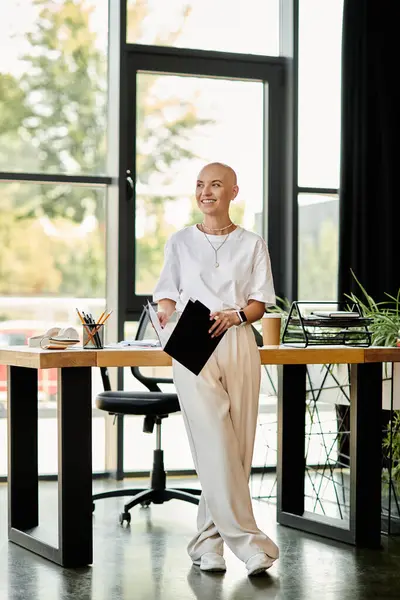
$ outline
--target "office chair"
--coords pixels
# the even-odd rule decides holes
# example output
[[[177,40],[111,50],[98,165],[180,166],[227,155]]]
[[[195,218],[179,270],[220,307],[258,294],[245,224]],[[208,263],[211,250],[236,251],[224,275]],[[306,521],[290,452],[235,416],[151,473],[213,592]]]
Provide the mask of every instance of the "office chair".
[[[177,393],[165,393],[160,390],[159,384],[173,383],[172,379],[148,377],[143,374],[138,367],[131,367],[131,371],[134,377],[147,387],[148,391],[112,391],[109,379],[107,368],[101,368],[101,373],[104,390],[96,396],[96,406],[112,415],[144,415],[144,421],[143,432],[152,433],[156,424],[156,445],[153,455],[153,466],[149,488],[135,489],[122,489],[109,491],[93,495],[93,501],[110,497],[125,496],[132,496],[131,500],[124,505],[124,510],[120,515],[119,520],[121,525],[126,521],[128,525],[131,520],[130,509],[138,503],[147,508],[151,503],[161,504],[171,499],[178,499],[195,504],[199,503],[201,489],[185,488],[167,488],[163,457],[163,451],[161,445],[161,431],[162,419],[166,418],[172,413],[180,411]],[[139,321],[136,340],[145,339],[145,333],[150,321],[144,310]]]

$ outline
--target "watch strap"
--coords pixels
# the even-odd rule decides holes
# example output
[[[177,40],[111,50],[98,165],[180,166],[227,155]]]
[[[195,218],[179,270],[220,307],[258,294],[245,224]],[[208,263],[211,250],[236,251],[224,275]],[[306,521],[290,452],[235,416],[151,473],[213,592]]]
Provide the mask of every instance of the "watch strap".
[[[240,325],[241,325],[247,322],[247,318],[243,310],[237,310],[236,312],[238,316],[240,321]]]

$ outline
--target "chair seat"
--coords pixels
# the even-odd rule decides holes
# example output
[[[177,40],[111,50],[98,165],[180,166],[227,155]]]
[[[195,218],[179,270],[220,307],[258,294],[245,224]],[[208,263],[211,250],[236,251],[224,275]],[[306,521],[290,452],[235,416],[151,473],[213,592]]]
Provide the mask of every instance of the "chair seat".
[[[108,391],[97,394],[96,398],[96,407],[109,413],[156,416],[163,415],[180,411],[180,407],[177,394],[176,393],[129,391]]]

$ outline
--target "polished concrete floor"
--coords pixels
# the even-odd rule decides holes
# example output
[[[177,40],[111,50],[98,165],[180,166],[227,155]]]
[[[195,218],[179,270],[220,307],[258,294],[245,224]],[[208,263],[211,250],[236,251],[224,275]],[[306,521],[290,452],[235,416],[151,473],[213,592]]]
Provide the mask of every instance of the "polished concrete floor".
[[[7,541],[7,488],[5,484],[0,486],[0,600],[249,600],[359,600],[400,598],[400,538],[382,538],[382,549],[378,551],[356,550],[350,546],[311,536],[276,524],[274,505],[254,500],[254,508],[258,523],[269,535],[278,541],[281,551],[281,557],[265,577],[249,579],[243,564],[227,549],[226,556],[228,569],[226,574],[207,574],[192,566],[186,552],[186,545],[194,532],[196,507],[176,500],[147,509],[133,508],[131,527],[120,527],[118,517],[123,502],[121,498],[98,501],[94,516],[94,563],[90,567],[74,570],[64,569]],[[47,482],[40,485],[41,523],[52,531],[56,521],[56,483]],[[112,486],[107,482],[94,482],[95,491]],[[182,480],[172,482],[176,485],[188,483]]]

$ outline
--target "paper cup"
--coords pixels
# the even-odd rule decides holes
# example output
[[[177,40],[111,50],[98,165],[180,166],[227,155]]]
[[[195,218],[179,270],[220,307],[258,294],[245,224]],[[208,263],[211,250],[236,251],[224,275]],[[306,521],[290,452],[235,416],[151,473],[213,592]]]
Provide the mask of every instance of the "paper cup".
[[[277,313],[271,313],[263,316],[261,320],[262,325],[262,329],[263,345],[272,345],[276,346],[280,345],[281,319],[281,315]]]

